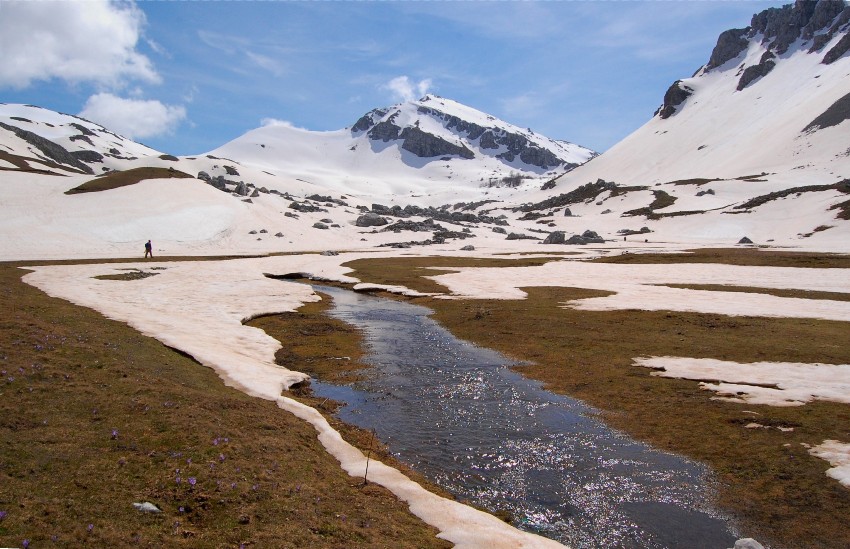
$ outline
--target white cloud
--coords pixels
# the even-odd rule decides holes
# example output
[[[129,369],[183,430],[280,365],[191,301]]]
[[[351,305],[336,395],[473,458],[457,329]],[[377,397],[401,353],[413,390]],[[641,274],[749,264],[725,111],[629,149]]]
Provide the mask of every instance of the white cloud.
[[[389,90],[393,93],[394,97],[403,101],[411,101],[426,95],[432,84],[431,79],[423,79],[417,83],[411,82],[408,76],[399,76],[391,80],[381,87]]]
[[[260,122],[262,127],[273,126],[280,126],[289,128],[300,129],[304,129],[297,126],[288,121],[272,118],[263,118]]]
[[[169,133],[186,117],[186,111],[184,107],[166,105],[156,100],[128,99],[118,97],[109,93],[100,93],[90,97],[79,116],[100,124],[111,130],[132,139],[151,137]]]
[[[132,2],[113,3],[107,0],[90,0],[83,2],[50,2],[4,1],[0,7],[0,69],[0,87],[24,88],[37,80],[61,79],[71,83],[88,82],[117,87],[129,78],[158,83],[159,77],[148,58],[135,50],[145,22],[144,13]]]

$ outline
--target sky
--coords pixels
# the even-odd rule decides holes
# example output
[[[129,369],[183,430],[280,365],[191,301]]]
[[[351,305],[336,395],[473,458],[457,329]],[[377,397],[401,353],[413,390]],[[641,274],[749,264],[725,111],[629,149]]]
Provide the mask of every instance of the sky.
[[[753,14],[783,2],[760,0],[409,1],[216,1],[0,0],[0,102],[32,104],[85,118],[167,154],[188,155],[208,152],[259,126],[278,122],[316,131],[336,130],[351,126],[367,111],[432,94],[449,98],[535,132],[604,152],[650,119],[672,81],[690,76],[707,61],[721,31],[747,27]]]

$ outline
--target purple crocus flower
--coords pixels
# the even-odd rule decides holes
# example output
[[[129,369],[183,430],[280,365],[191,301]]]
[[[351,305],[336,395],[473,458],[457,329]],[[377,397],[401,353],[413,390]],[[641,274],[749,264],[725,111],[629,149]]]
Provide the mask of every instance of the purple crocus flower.
[[[189,477],[188,481],[191,486],[195,486],[196,482],[196,478],[194,477]]]

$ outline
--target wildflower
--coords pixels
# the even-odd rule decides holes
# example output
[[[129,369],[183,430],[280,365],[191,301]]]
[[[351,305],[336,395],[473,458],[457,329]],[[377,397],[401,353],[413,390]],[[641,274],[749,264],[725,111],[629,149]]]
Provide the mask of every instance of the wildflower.
[[[220,462],[224,462],[225,460],[226,459],[224,454],[219,454],[219,460]]]
[[[118,430],[113,428],[111,432],[111,439],[114,440],[118,438]]]
[[[190,485],[194,487],[196,483],[196,481],[195,477],[189,477],[188,481]]]
[[[180,476],[176,476],[175,480],[176,484],[180,484],[181,482],[181,478]]]
[[[22,541],[22,545],[23,549],[27,549],[29,547],[30,543],[29,539],[25,539]]]
[[[90,523],[87,527],[87,532],[89,532],[89,533],[93,531],[94,525]]]
[[[0,521],[1,521],[7,516],[7,512],[2,510],[0,510]]]
[[[183,506],[180,506],[178,510],[180,514],[185,512],[185,510]]]

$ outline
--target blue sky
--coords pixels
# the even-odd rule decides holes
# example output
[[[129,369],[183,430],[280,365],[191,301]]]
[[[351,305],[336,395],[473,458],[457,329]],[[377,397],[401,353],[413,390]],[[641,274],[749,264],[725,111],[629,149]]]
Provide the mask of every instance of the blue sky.
[[[166,153],[185,155],[207,152],[273,119],[313,130],[333,130],[352,125],[366,111],[420,96],[425,91],[450,98],[541,134],[604,151],[649,120],[672,81],[689,76],[707,61],[721,31],[748,26],[752,14],[783,3],[763,0],[642,1],[298,2],[112,2],[96,0],[63,2],[0,1],[0,102],[33,104],[85,117]]]

